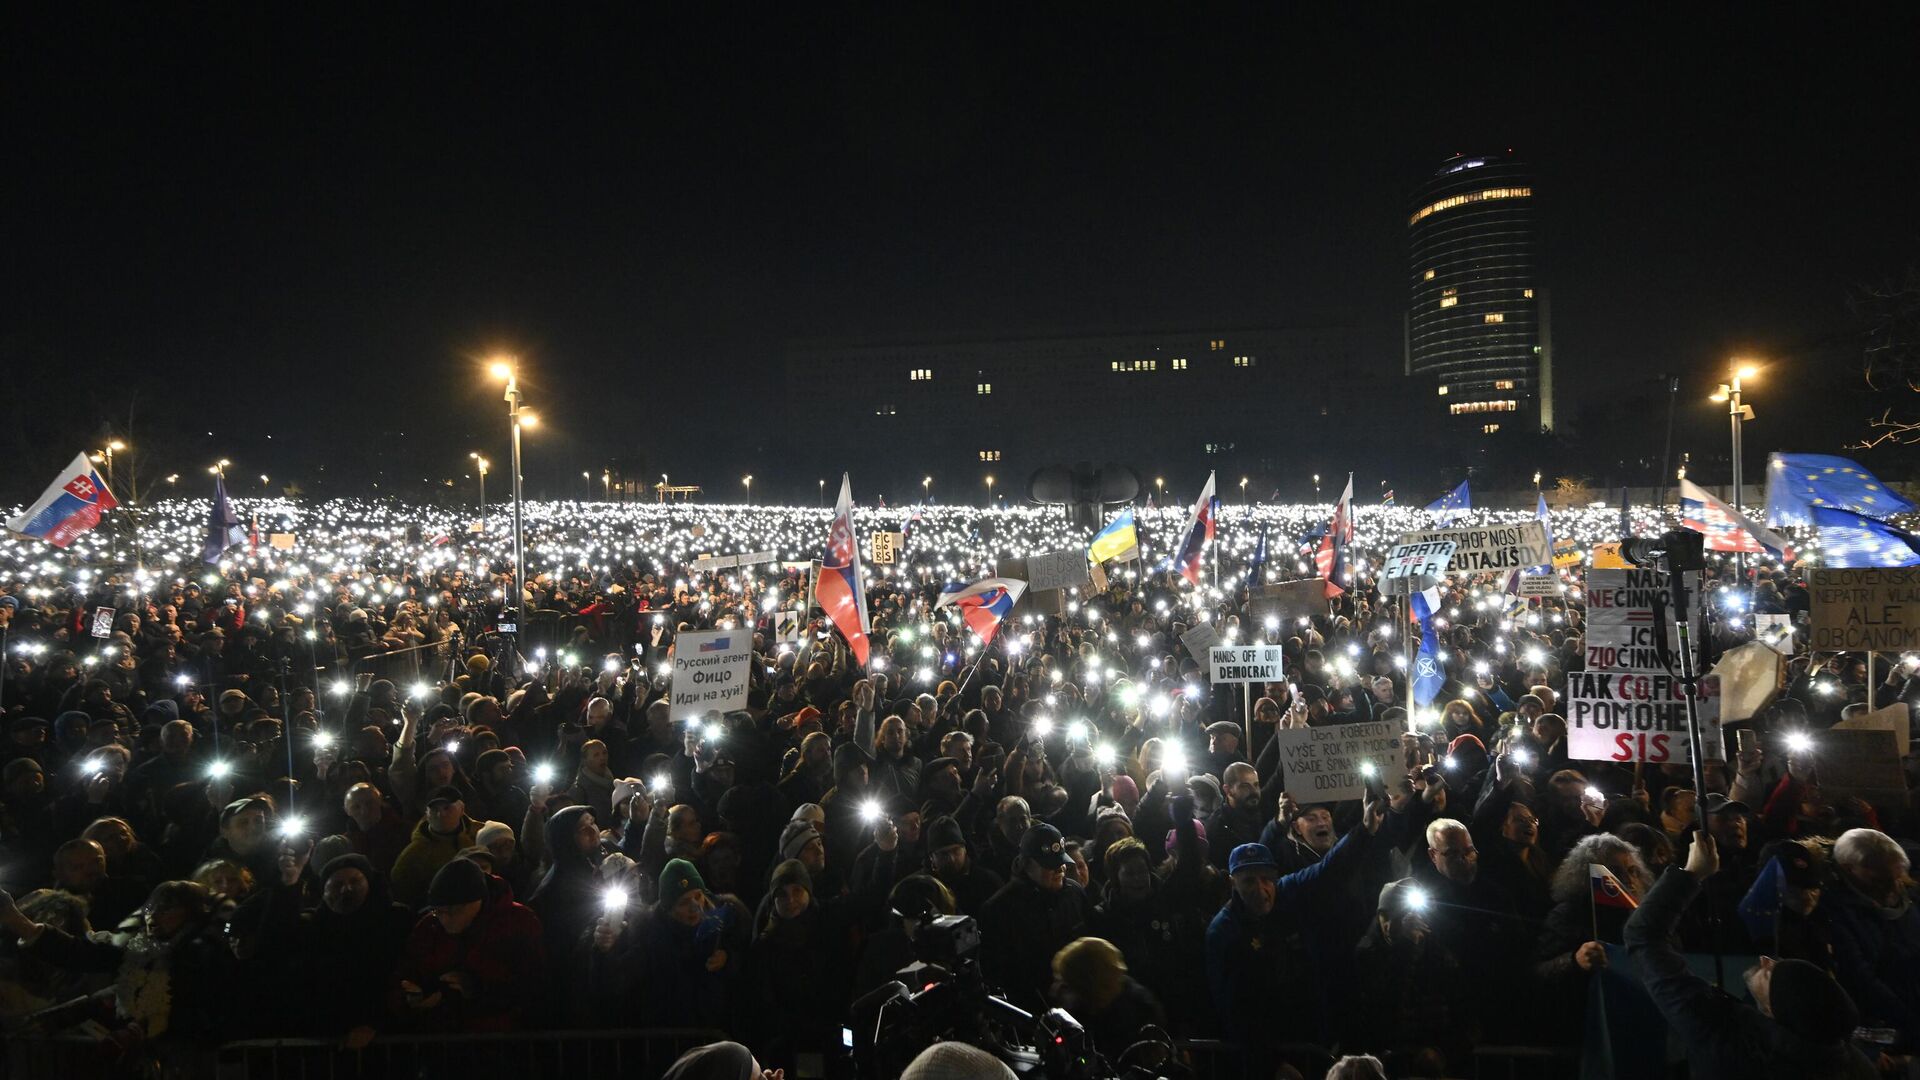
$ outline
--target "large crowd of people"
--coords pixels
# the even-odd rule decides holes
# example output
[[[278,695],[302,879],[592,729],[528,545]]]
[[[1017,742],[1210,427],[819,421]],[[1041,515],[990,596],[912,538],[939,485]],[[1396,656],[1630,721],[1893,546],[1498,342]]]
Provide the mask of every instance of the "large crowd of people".
[[[502,514],[476,533],[457,514],[372,503],[260,504],[258,538],[201,563],[203,502],[149,507],[136,530],[90,534],[64,553],[19,539],[0,542],[4,791],[0,791],[0,1015],[13,1038],[93,1031],[126,1060],[192,1075],[222,1041],[285,1035],[356,1048],[403,1034],[662,1028],[711,1030],[733,1041],[699,1052],[716,1075],[849,1076],[860,1003],[922,957],[942,916],[971,916],[983,985],[1030,1014],[1065,1008],[1107,1063],[1164,1041],[1156,1067],[1173,1076],[1194,1040],[1229,1045],[1245,1075],[1466,1076],[1481,1046],[1590,1047],[1589,997],[1621,970],[1670,1027],[1699,1076],[1868,1076],[1905,1067],[1920,1038],[1920,912],[1914,908],[1915,759],[1904,758],[1905,797],[1822,786],[1820,734],[1868,701],[1920,703],[1920,660],[1797,653],[1780,688],[1752,716],[1724,716],[1725,764],[1708,764],[1701,807],[1689,766],[1572,760],[1567,747],[1567,674],[1584,668],[1582,570],[1564,568],[1560,595],[1521,601],[1494,578],[1448,577],[1436,621],[1446,685],[1431,706],[1410,710],[1403,606],[1381,595],[1380,558],[1399,533],[1432,523],[1422,510],[1362,508],[1343,587],[1319,612],[1285,623],[1254,614],[1251,581],[1303,577],[1327,507],[1229,507],[1201,586],[1163,566],[1181,512],[1142,512],[1143,556],[1050,606],[1031,597],[985,646],[936,596],[1011,557],[1086,544],[1056,510],[862,509],[860,527],[906,532],[898,562],[867,568],[872,653],[864,666],[827,622],[804,611],[828,512],[789,508],[536,504],[527,515],[527,588],[518,587]],[[1406,728],[1400,757],[1362,799],[1320,804],[1289,796],[1276,731],[1386,720]],[[676,724],[668,703],[676,637],[714,627],[750,630],[756,647],[746,708]],[[1752,614],[1807,615],[1807,590],[1793,565],[1714,559],[1705,591],[1714,653],[1750,639]],[[1212,685],[1182,636],[1204,622],[1223,640],[1282,645],[1286,675],[1251,689]],[[994,1056],[945,1043],[903,1069],[918,1076],[1004,1076]],[[1578,548],[1620,535],[1617,512],[1555,512],[1552,534]],[[1687,954],[1744,958],[1722,994]],[[700,557],[749,554],[769,561],[715,568]]]

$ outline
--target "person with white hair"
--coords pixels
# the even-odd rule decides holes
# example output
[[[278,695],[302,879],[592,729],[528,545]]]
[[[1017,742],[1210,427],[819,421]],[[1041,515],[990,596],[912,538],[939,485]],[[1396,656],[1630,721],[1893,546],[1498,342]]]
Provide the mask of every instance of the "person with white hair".
[[[1832,894],[1828,911],[1838,980],[1855,1001],[1869,1026],[1892,1027],[1900,1033],[1894,1050],[1910,1052],[1920,1047],[1920,908],[1916,908],[1910,856],[1896,840],[1877,829],[1857,828],[1844,832],[1835,843],[1832,854],[1840,885]]]

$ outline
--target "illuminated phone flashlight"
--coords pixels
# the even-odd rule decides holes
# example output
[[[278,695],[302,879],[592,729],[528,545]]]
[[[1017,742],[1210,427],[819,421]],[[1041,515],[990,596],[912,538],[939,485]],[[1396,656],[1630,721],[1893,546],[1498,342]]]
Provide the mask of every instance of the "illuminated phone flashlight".
[[[224,778],[231,773],[231,766],[228,762],[221,760],[211,762],[208,768],[209,778],[218,779]]]
[[[348,681],[343,679],[337,680],[332,684],[332,691],[338,696],[348,696],[352,691],[352,684]]]
[[[610,657],[603,662],[603,670],[607,673],[617,673],[621,667],[621,663],[618,658]]]
[[[1449,755],[1442,760],[1442,767],[1450,771],[1459,769],[1459,764],[1455,757]]]
[[[610,914],[624,913],[629,900],[628,892],[617,886],[608,886],[602,892],[601,898],[603,910]]]
[[[1069,725],[1068,736],[1070,741],[1085,741],[1088,737],[1088,724],[1082,720],[1075,720]]]
[[[1105,744],[1101,744],[1093,749],[1093,759],[1097,766],[1107,766],[1113,764],[1117,758],[1116,752],[1112,746]]]
[[[547,656],[547,649],[544,647],[540,647],[535,649],[534,655],[535,659],[544,661]]]
[[[1511,752],[1511,758],[1514,763],[1521,766],[1526,766],[1531,764],[1532,760],[1532,756],[1530,752],[1524,749],[1517,749]]]
[[[1429,902],[1429,898],[1425,890],[1418,887],[1408,887],[1405,901],[1406,909],[1410,912],[1421,912],[1427,909]]]
[[[725,732],[720,724],[709,722],[702,727],[702,738],[708,742],[720,742]]]
[[[176,676],[175,681],[178,688],[185,689],[191,686],[192,682],[190,675],[183,674]]]
[[[1589,785],[1585,788],[1584,793],[1585,797],[1590,800],[1604,803],[1606,800],[1606,796],[1601,790],[1594,786]]]
[[[1785,738],[1787,749],[1794,754],[1805,753],[1813,748],[1813,740],[1811,736],[1803,732],[1790,732]]]
[[[335,737],[331,732],[323,731],[317,731],[314,735],[312,741],[315,749],[328,749],[334,745]]]
[[[1037,739],[1046,739],[1052,734],[1054,725],[1052,719],[1044,716],[1034,720],[1031,726],[1031,732]]]
[[[1376,765],[1370,761],[1362,761],[1359,766],[1361,774],[1367,779],[1371,779],[1375,777],[1378,771]]]
[[[655,795],[664,794],[671,788],[670,780],[666,775],[662,774],[653,777],[648,784],[649,791]]]
[[[1486,675],[1490,674],[1490,665],[1485,660],[1480,661],[1476,661],[1474,665],[1474,670],[1477,675]]]
[[[556,773],[555,767],[550,763],[543,762],[534,766],[532,773],[534,781],[539,784],[549,784],[554,780]]]
[[[877,800],[868,800],[862,803],[859,812],[862,821],[868,823],[877,823],[881,818],[883,813],[881,803]]]
[[[1184,750],[1177,746],[1168,746],[1163,751],[1161,764],[1163,772],[1176,775],[1184,774],[1187,770],[1188,765]]]
[[[284,839],[296,839],[304,835],[306,825],[303,819],[297,815],[290,815],[281,821],[278,830],[280,836]]]

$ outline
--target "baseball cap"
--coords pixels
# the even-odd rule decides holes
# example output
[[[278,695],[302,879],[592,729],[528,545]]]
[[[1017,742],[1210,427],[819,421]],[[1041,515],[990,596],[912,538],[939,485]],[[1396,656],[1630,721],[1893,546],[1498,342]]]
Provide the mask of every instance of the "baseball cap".
[[[1244,870],[1265,869],[1277,873],[1278,869],[1277,864],[1271,852],[1263,843],[1249,843],[1235,847],[1229,857],[1229,874],[1238,874]]]
[[[1062,835],[1055,827],[1045,824],[1037,824],[1030,827],[1023,836],[1020,843],[1020,855],[1044,867],[1051,868],[1065,867],[1071,861],[1065,853]]]
[[[464,795],[458,788],[451,786],[444,786],[435,790],[426,801],[425,805],[429,807],[439,804],[458,802],[464,802]]]
[[[1733,812],[1748,814],[1752,813],[1749,807],[1744,803],[1719,793],[1711,793],[1707,795],[1705,804],[1706,812],[1710,815]]]

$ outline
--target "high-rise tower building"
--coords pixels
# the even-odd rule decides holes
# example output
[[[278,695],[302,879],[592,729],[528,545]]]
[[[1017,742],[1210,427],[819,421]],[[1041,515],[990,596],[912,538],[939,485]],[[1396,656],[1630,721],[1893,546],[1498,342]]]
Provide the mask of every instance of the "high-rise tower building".
[[[1509,154],[1459,155],[1447,160],[1418,188],[1408,217],[1410,296],[1405,333],[1406,375],[1431,383],[1437,404],[1449,414],[1489,435],[1511,424],[1550,429],[1554,426],[1552,359],[1548,297],[1538,278],[1537,206],[1532,177],[1524,162]]]

